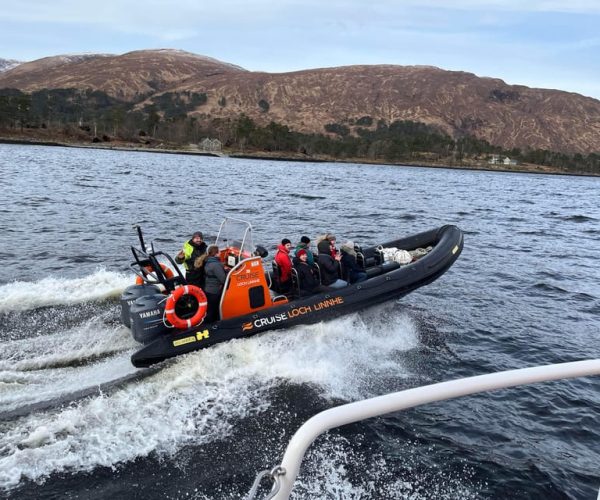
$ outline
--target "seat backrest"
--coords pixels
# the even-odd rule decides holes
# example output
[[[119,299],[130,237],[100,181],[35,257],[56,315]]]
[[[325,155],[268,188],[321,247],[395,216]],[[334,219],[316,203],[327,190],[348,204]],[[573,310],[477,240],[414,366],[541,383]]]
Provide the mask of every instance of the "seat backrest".
[[[338,264],[338,274],[341,279],[349,282],[348,277],[349,269],[340,261],[336,261]]]
[[[265,277],[267,281],[269,289],[273,289],[273,279],[272,274],[274,273],[267,272],[265,269]]]
[[[342,277],[344,272],[343,267],[344,267],[342,264],[340,260],[334,260],[334,261],[337,271],[338,278],[343,279],[345,279]]]
[[[383,249],[380,245],[375,250],[374,259],[375,257],[375,265],[380,265],[384,263],[385,259]]]
[[[273,276],[273,280],[272,287],[275,291],[280,292],[281,288],[280,286],[281,280],[281,271],[279,266],[276,261],[272,260]]]
[[[293,267],[291,271],[292,288],[291,289],[292,295],[297,298],[300,297],[300,280],[299,275],[297,269]]]
[[[316,276],[318,280],[319,284],[322,284],[321,277],[321,273],[319,265],[315,262],[313,265],[313,267],[316,273]]]
[[[365,269],[366,266],[365,262],[365,258],[363,253],[359,251],[357,251],[356,254],[356,259],[358,266],[359,266],[363,269]]]

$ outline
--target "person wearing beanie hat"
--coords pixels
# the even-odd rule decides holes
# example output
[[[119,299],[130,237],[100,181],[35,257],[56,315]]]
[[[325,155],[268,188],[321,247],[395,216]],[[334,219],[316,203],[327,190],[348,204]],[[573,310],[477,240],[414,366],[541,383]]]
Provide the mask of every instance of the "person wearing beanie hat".
[[[331,233],[327,233],[317,238],[317,244],[318,244],[323,241],[328,241],[330,245],[330,251],[331,257],[335,259],[338,252],[336,248],[335,249],[336,240],[336,236]]]
[[[353,241],[349,240],[343,244],[341,245],[340,250],[354,256],[355,257],[356,256],[355,245]]]
[[[202,256],[206,254],[207,246],[203,239],[203,234],[199,231],[195,231],[189,240],[184,243],[182,248],[179,253],[175,256],[175,261],[179,264],[183,264],[185,269],[186,279],[188,283],[203,288],[205,279],[203,264]]]
[[[311,295],[315,293],[323,292],[332,290],[331,288],[320,284],[314,273],[314,267],[309,265],[307,261],[308,253],[305,249],[300,249],[296,254],[293,264],[298,276],[300,297]]]
[[[277,251],[274,259],[279,269],[279,282],[280,292],[284,293],[290,289],[291,285],[291,278],[292,262],[289,254],[291,249],[291,242],[288,238],[281,239],[281,244],[277,246]]]
[[[309,237],[305,236],[301,236],[300,243],[296,246],[295,255],[298,256],[299,250],[305,250],[307,253],[307,261],[309,266],[313,266],[315,261],[313,253],[310,249],[310,245],[311,241]]]
[[[339,278],[338,267],[336,261],[340,261],[341,257],[338,253],[334,259],[331,254],[331,244],[328,239],[324,239],[318,243],[317,247],[319,252],[317,260],[321,273],[321,280],[322,284],[334,288],[341,288],[347,285],[347,282]]]
[[[347,276],[348,281],[352,284],[363,281],[367,279],[367,275],[364,269],[359,266],[356,259],[355,243],[349,240],[340,247],[341,253],[340,263],[342,267],[342,276]]]

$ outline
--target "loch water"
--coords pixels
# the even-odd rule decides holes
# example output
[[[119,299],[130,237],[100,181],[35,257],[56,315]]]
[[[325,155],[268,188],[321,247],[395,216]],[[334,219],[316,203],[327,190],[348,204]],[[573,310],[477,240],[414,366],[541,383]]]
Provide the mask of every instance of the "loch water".
[[[302,423],[317,412],[344,403],[432,383],[515,368],[596,358],[600,351],[600,182],[599,178],[353,164],[284,162],[184,155],[0,144],[0,497],[26,499],[183,499],[238,499],[247,494],[258,471],[278,465],[288,441]],[[246,219],[253,224],[255,242],[273,251],[279,239],[333,232],[341,243],[348,238],[365,246],[447,224],[457,224],[465,233],[464,251],[452,268],[437,281],[398,300],[320,324],[297,327],[233,341],[171,360],[151,370],[136,370],[128,359],[137,346],[119,320],[118,296],[132,281],[130,245],[137,243],[132,224],[140,224],[158,249],[174,254],[192,231],[202,230],[207,240],[213,239],[224,216]],[[423,406],[329,431],[311,446],[292,494],[292,499],[482,499],[493,498],[596,499],[600,485],[600,378],[589,377],[520,387]]]

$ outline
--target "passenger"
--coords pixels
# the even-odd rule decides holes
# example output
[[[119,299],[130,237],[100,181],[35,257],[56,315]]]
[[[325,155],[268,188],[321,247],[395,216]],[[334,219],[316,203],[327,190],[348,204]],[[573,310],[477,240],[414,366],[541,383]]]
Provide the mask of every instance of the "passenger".
[[[278,247],[275,256],[275,261],[279,268],[280,274],[279,278],[280,284],[280,292],[284,293],[291,288],[291,278],[292,262],[289,254],[291,249],[291,241],[285,237]]]
[[[295,254],[297,257],[300,250],[305,250],[307,254],[307,259],[308,265],[312,267],[314,264],[314,255],[310,249],[310,245],[311,241],[309,237],[305,236],[302,236],[300,242],[297,246],[295,250]]]
[[[305,296],[317,293],[331,290],[331,288],[320,284],[313,271],[314,267],[308,264],[308,252],[304,249],[299,249],[293,262],[294,267],[297,271],[299,280],[300,296]]]
[[[358,264],[356,258],[356,252],[354,246],[354,242],[348,241],[340,247],[341,253],[341,264],[347,272],[348,280],[350,284],[361,282],[367,279],[367,273]]]
[[[223,286],[226,280],[226,273],[223,264],[218,257],[219,249],[215,244],[208,247],[208,255],[205,263],[203,267],[205,272],[206,280],[204,289],[207,299],[207,309],[206,322],[218,321],[219,317],[219,307]]]
[[[190,240],[185,242],[181,251],[176,255],[175,260],[178,264],[183,264],[185,269],[186,279],[188,283],[203,288],[205,279],[204,270],[203,266],[197,268],[196,265],[198,258],[205,254],[207,249],[207,245],[203,240],[203,234],[200,232],[194,232]]]
[[[333,233],[327,233],[317,238],[317,245],[322,241],[323,241],[327,240],[330,244],[330,251],[331,257],[335,259],[338,252],[336,248],[335,249],[336,237]]]
[[[330,243],[330,248],[331,256],[335,259],[339,256],[339,252],[336,248],[336,239],[335,235],[331,234],[328,234],[328,239]]]
[[[331,242],[327,239],[323,239],[317,246],[319,252],[317,262],[320,268],[321,274],[321,284],[334,288],[340,288],[347,286],[347,282],[339,278],[337,261],[338,261],[342,258],[338,253],[334,259],[331,254]]]

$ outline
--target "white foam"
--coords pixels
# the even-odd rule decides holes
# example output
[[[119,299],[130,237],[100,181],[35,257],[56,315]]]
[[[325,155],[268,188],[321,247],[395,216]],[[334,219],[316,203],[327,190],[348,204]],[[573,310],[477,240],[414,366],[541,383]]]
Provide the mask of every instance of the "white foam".
[[[0,411],[9,411],[21,406],[36,403],[111,381],[136,371],[129,361],[129,356],[137,345],[131,337],[129,330],[120,325],[107,326],[104,321],[105,312],[87,319],[84,323],[63,331],[49,332],[44,335],[3,342],[0,358]]]
[[[67,305],[92,301],[102,300],[119,296],[126,287],[134,283],[134,276],[100,269],[93,274],[80,278],[47,277],[36,282],[26,282],[16,281],[0,286],[0,313],[12,311],[24,311],[46,306]]]
[[[294,494],[299,498],[335,498],[360,499],[383,498],[392,500],[425,498],[448,499],[460,498],[466,500],[481,498],[481,488],[472,478],[472,472],[467,469],[460,471],[448,471],[436,469],[428,471],[418,466],[423,462],[419,443],[399,442],[394,444],[395,448],[403,452],[387,458],[370,447],[367,453],[355,443],[338,434],[326,434],[318,439],[309,450],[294,488]],[[406,477],[405,471],[422,469],[417,473],[411,474],[409,482],[398,475]],[[354,435],[354,439],[361,441],[362,435]],[[364,473],[357,475],[357,470]]]
[[[271,388],[280,385],[282,378],[298,384],[309,383],[321,388],[324,396],[351,399],[370,396],[370,381],[381,369],[389,376],[405,377],[407,371],[396,358],[397,351],[413,348],[417,342],[414,325],[408,318],[396,315],[394,323],[385,321],[364,323],[356,314],[335,321],[274,332],[220,344],[209,349],[182,356],[156,374],[117,390],[110,395],[98,395],[63,409],[36,413],[12,422],[0,439],[0,449],[5,450],[0,460],[0,487],[13,488],[24,478],[40,481],[52,473],[68,470],[88,471],[100,466],[112,466],[154,453],[171,456],[188,443],[196,445],[226,438],[241,419],[264,411],[269,405],[268,395]]]
[[[239,377],[238,369],[224,370],[222,357],[210,352],[200,364],[194,355],[138,384],[132,384],[110,396],[99,396],[55,413],[32,415],[22,420],[18,426],[7,431],[0,439],[0,449],[11,451],[0,459],[0,485],[7,487],[16,485],[22,477],[38,479],[52,472],[67,469],[90,470],[97,466],[111,466],[155,451],[164,454],[175,453],[180,446],[190,442],[200,443],[210,441],[228,434],[234,422],[242,417],[260,402],[256,399],[265,388],[254,391],[249,390],[250,381]],[[220,359],[219,366],[213,366],[216,356]]]

